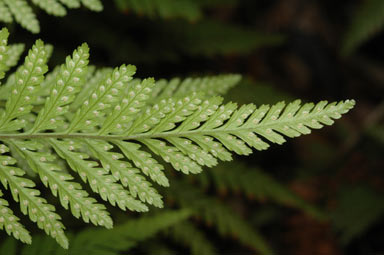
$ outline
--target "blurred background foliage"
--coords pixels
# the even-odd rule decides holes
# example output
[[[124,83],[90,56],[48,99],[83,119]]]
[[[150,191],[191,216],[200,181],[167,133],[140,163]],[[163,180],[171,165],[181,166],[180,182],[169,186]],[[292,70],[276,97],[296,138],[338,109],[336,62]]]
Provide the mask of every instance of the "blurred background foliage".
[[[28,48],[37,37],[55,46],[51,66],[57,65],[77,46],[86,41],[91,47],[91,61],[99,66],[116,66],[124,63],[135,64],[138,68],[137,77],[153,76],[157,78],[190,77],[228,73],[239,73],[244,76],[239,85],[231,89],[225,99],[241,103],[272,104],[282,100],[290,101],[299,97],[305,101],[356,99],[357,107],[334,126],[325,128],[310,135],[289,141],[282,146],[273,146],[267,151],[255,153],[249,157],[236,157],[232,163],[224,163],[197,176],[183,176],[169,170],[171,188],[163,191],[168,212],[154,209],[145,217],[132,213],[123,213],[112,209],[117,228],[108,232],[88,228],[64,214],[64,222],[73,233],[74,247],[69,254],[80,254],[76,247],[89,247],[89,251],[101,251],[105,254],[194,254],[289,254],[354,255],[379,254],[384,252],[384,175],[384,45],[384,1],[379,0],[170,0],[116,0],[103,2],[104,10],[95,14],[84,8],[72,10],[63,18],[56,18],[36,9],[42,32],[36,36],[13,23],[7,25],[11,33],[11,42],[25,42]],[[66,254],[44,237],[34,236],[32,247],[24,247],[2,234],[0,252],[6,254]],[[140,229],[149,229],[145,234],[140,234]]]

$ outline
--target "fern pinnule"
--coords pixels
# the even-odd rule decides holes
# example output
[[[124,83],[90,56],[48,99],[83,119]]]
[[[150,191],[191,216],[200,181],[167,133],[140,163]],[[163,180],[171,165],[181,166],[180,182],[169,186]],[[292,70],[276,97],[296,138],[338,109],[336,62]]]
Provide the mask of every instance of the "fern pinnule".
[[[0,190],[0,211],[2,215],[0,217],[0,229],[1,229],[6,231],[8,235],[12,235],[13,237],[22,241],[29,244],[33,241],[29,233],[19,222],[19,218],[14,215],[13,211],[9,208],[8,209],[9,204],[7,200],[1,198],[3,196],[3,192]]]
[[[6,4],[4,3],[6,2],[0,1],[0,21],[7,23],[11,23],[13,20],[12,16]]]
[[[56,0],[32,0],[33,3],[37,6],[44,10],[49,14],[57,16],[65,16],[67,13],[65,8]]]
[[[8,46],[9,47],[7,52],[8,56],[8,60],[5,63],[8,67],[9,68],[16,66],[19,59],[24,50],[25,47],[24,44],[13,44]]]
[[[9,33],[6,29],[2,29],[0,32],[0,79],[4,78],[5,74],[5,72],[8,68],[7,62],[9,57],[8,58],[7,50],[8,52],[8,47],[7,45]]]
[[[235,236],[239,242],[255,250],[258,254],[267,255],[274,253],[266,240],[262,236],[256,228],[251,227],[250,223],[244,220],[242,216],[230,207],[219,200],[204,194],[202,190],[181,180],[174,180],[173,185],[167,192],[169,197],[174,199],[182,208],[187,208],[192,211],[193,216],[204,221],[222,237]]]

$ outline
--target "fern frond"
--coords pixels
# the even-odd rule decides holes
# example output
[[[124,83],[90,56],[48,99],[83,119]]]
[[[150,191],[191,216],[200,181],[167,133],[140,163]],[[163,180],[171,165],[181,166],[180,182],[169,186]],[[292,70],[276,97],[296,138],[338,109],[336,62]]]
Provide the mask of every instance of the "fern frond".
[[[134,0],[115,0],[116,5],[121,9],[126,10],[131,9],[138,13],[153,17],[159,16],[165,18],[172,18],[181,17],[191,21],[197,20],[202,14],[201,5],[198,1],[184,0],[175,1],[169,0],[162,1],[152,0],[140,0],[142,1]]]
[[[167,234],[178,243],[188,247],[191,255],[201,255],[199,254],[208,255],[213,255],[217,254],[217,252],[210,242],[208,238],[204,233],[191,223],[186,221],[187,222],[182,222],[174,226],[167,231]]]
[[[124,210],[143,212],[148,210],[147,204],[163,207],[162,198],[151,183],[154,182],[162,186],[169,186],[169,182],[164,173],[165,166],[159,161],[159,157],[171,164],[173,168],[186,174],[201,172],[203,166],[215,166],[219,160],[230,160],[232,152],[242,155],[249,155],[253,148],[260,150],[268,148],[270,143],[284,143],[285,136],[296,137],[326,125],[330,125],[354,106],[354,100],[328,104],[325,100],[317,104],[308,103],[303,105],[298,101],[286,105],[282,102],[272,106],[264,105],[258,108],[253,103],[239,107],[234,103],[223,104],[220,96],[211,97],[206,95],[223,93],[240,78],[234,75],[181,82],[174,80],[170,86],[166,84],[156,91],[155,79],[133,80],[135,66],[126,65],[97,72],[92,79],[93,68],[88,72],[88,46],[84,44],[77,48],[61,67],[56,69],[45,78],[49,49],[39,39],[25,58],[25,62],[7,81],[3,87],[7,96],[4,110],[0,107],[0,138],[3,150],[0,160],[0,178],[3,184],[20,204],[21,210],[64,247],[68,245],[59,216],[54,213],[55,209],[39,196],[39,191],[34,188],[34,182],[25,177],[26,170],[38,176],[59,200],[64,208],[69,209],[74,216],[108,228],[112,226],[112,221],[103,205],[98,203],[74,180],[71,171],[75,172],[96,193],[105,201]],[[157,100],[157,96],[167,95],[166,90],[171,90],[171,98]],[[217,89],[220,80],[227,84],[223,90]],[[257,241],[256,235],[246,242]],[[211,90],[205,84],[216,84]],[[233,225],[241,223],[234,221]]]
[[[17,240],[11,237],[7,237],[2,243],[0,247],[0,254],[17,255],[17,244],[18,246]]]
[[[166,26],[168,31],[170,25],[175,36],[180,35],[180,39],[185,43],[173,46],[192,56],[211,56],[234,54],[248,54],[256,49],[267,46],[273,46],[281,44],[284,40],[283,36],[279,34],[266,34],[268,33],[252,30],[241,26],[210,20],[202,20],[201,22],[197,23],[192,26],[186,22],[181,22],[179,21]]]
[[[303,200],[286,187],[278,182],[271,176],[257,168],[251,168],[239,163],[235,164],[227,163],[219,166],[206,173],[206,176],[201,175],[202,178],[208,178],[209,182],[213,184],[218,191],[224,192],[229,191],[240,192],[254,198],[263,200],[266,199],[271,200],[279,204],[285,205],[300,209],[312,216],[321,220],[325,218],[325,215],[318,209]],[[230,171],[236,167],[237,171]],[[202,179],[200,183],[204,183]]]
[[[33,33],[40,33],[40,27],[39,22],[32,8],[27,0],[0,0],[0,21],[10,23],[13,21],[12,15],[16,22],[26,29]],[[79,0],[31,0],[31,2],[49,14],[60,17],[64,16],[68,13],[63,4],[70,8],[79,8],[81,5]],[[82,4],[89,9],[93,11],[100,11],[104,8],[100,0],[81,0]]]
[[[214,227],[219,234],[224,237],[233,236],[241,243],[252,248],[261,254],[266,255],[273,254],[272,250],[269,246],[268,243],[256,229],[251,227],[249,223],[245,221],[242,217],[229,207],[218,200],[202,194],[202,191],[182,181],[173,182],[173,185],[169,191],[169,196],[175,199],[182,208],[187,208],[191,209],[194,216],[203,219],[208,224]]]
[[[49,239],[43,236],[33,236],[34,241],[32,245],[24,246],[22,250],[22,254],[64,254],[79,254],[86,253],[94,255],[117,255],[128,251],[136,246],[141,242],[155,236],[161,231],[165,230],[181,222],[190,216],[190,212],[187,210],[180,210],[178,211],[167,211],[159,213],[156,215],[140,217],[140,219],[131,219],[115,227],[111,230],[104,230],[88,228],[78,233],[71,235],[71,245],[68,250],[64,250]]]
[[[343,55],[349,55],[355,50],[363,43],[368,40],[372,37],[383,28],[384,24],[384,2],[380,0],[367,0],[362,2],[360,6],[359,5],[355,14],[352,18],[351,23],[347,30],[346,34],[344,35],[344,39],[341,51]]]
[[[31,242],[31,237],[29,233],[19,222],[19,218],[14,215],[12,210],[8,208],[9,203],[5,200],[1,198],[3,195],[2,191],[0,189],[0,207],[0,211],[2,215],[0,217],[0,229],[4,230],[8,233],[6,234],[11,235],[22,242],[30,244]]]

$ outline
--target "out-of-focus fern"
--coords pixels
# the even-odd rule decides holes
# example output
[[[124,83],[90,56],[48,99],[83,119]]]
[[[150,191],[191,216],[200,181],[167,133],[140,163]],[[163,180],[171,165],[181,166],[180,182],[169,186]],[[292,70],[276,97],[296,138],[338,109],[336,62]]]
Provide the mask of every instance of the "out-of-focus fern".
[[[342,55],[349,55],[355,50],[363,43],[373,37],[377,32],[381,31],[384,25],[384,1],[380,0],[364,0],[359,7],[358,5],[355,15],[352,18],[351,23],[345,35],[342,47]]]
[[[280,204],[297,208],[318,219],[324,219],[325,215],[321,211],[300,198],[287,188],[281,184],[274,178],[258,168],[252,167],[248,167],[236,161],[236,164],[230,163],[224,163],[208,172],[205,172],[204,175],[208,175],[209,181],[205,180],[201,183],[206,185],[211,183],[220,191],[226,191],[230,190],[235,192],[239,192],[251,197],[261,200],[271,200],[279,204]],[[231,169],[236,169],[236,171],[231,171]]]
[[[110,57],[117,62],[123,62],[126,55],[133,63],[144,63],[153,64],[159,62],[178,62],[182,56],[195,57],[204,57],[237,55],[241,56],[265,47],[270,47],[281,45],[284,41],[284,37],[276,33],[268,33],[238,25],[231,24],[210,20],[202,20],[196,23],[191,24],[183,20],[179,21],[172,20],[168,21],[161,20],[156,22],[138,22],[134,19],[131,24],[127,24],[128,29],[137,29],[136,26],[140,26],[142,30],[149,30],[147,43],[145,48],[133,37],[118,31],[110,30],[101,20],[95,20],[92,22],[83,21],[80,17],[74,17],[74,21],[78,26],[70,28],[78,34],[83,34],[92,41],[92,44],[100,47],[111,48],[119,47],[119,53],[115,54],[112,52]],[[88,27],[92,24],[96,24],[98,30],[89,30]],[[118,20],[123,22],[123,18]],[[103,38],[109,38],[105,41]]]
[[[153,18],[158,16],[164,18],[183,18],[189,21],[195,21],[203,16],[203,11],[204,7],[212,7],[212,5],[225,4],[232,4],[235,2],[232,0],[224,0],[220,1],[214,0],[180,0],[176,1],[172,0],[114,0],[118,8],[124,11],[128,11],[132,10],[140,15],[145,15]]]
[[[186,43],[180,45],[182,51],[192,55],[201,55],[208,56],[228,54],[246,54],[257,48],[265,46],[273,46],[282,43],[283,39],[282,35],[272,34],[268,34],[252,30],[229,24],[206,20],[192,25],[182,22],[173,23],[172,29],[172,33],[179,36],[181,40]]]
[[[320,210],[301,199],[274,179],[256,168],[247,167],[236,161],[236,164],[224,163],[217,167],[198,176],[197,177],[201,186],[206,190],[210,190],[213,186],[217,191],[232,190],[263,201],[270,200],[275,202],[280,205],[284,205],[297,208],[314,217],[320,220],[325,219],[325,215]],[[174,190],[171,187],[169,197],[175,199],[182,208],[195,208],[193,210],[195,217],[201,218],[210,225],[214,226],[221,236],[235,236],[239,242],[256,250],[262,254],[270,254],[271,252],[268,243],[256,230],[249,226],[241,216],[237,213],[212,196],[205,194],[191,183],[172,180]],[[174,238],[178,243],[186,244],[191,250],[191,254],[215,254],[213,246],[203,232],[189,222],[178,224],[170,230],[170,236]]]
[[[173,181],[173,185],[169,190],[168,197],[175,200],[181,207],[191,209],[194,216],[202,219],[209,225],[216,229],[219,235],[223,237],[234,237],[240,243],[257,251],[261,254],[266,255],[273,253],[268,243],[257,230],[248,224],[239,214],[216,198],[206,195],[199,189],[183,181]],[[202,246],[199,246],[198,242],[204,234],[203,233],[195,234],[200,230],[187,226],[176,226],[176,228],[181,228],[185,231],[190,231],[189,234],[195,236],[187,239],[180,236],[176,238],[178,240],[183,239],[183,243],[189,246],[194,253],[196,255],[204,251],[211,252],[212,250],[208,244],[202,243]],[[180,230],[178,229],[172,231],[176,231]]]
[[[71,174],[75,174],[105,201],[124,210],[143,212],[148,210],[148,205],[163,207],[162,197],[154,187],[153,182],[165,187],[169,186],[169,182],[163,171],[166,166],[156,158],[161,158],[176,170],[186,174],[199,174],[204,166],[213,167],[220,161],[232,160],[232,154],[249,155],[253,148],[259,150],[268,149],[270,143],[283,144],[286,137],[296,137],[331,124],[354,106],[353,100],[329,104],[325,101],[302,104],[298,100],[286,105],[283,101],[272,106],[264,105],[257,107],[253,103],[239,107],[233,102],[223,104],[220,96],[209,97],[210,93],[223,93],[217,80],[228,83],[224,88],[232,87],[238,77],[233,75],[216,77],[216,90],[204,85],[205,79],[196,80],[193,86],[184,85],[191,83],[166,82],[162,85],[156,84],[154,79],[134,80],[135,66],[123,65],[112,70],[107,69],[89,86],[83,85],[93,77],[94,68],[88,67],[89,51],[87,44],[80,45],[64,63],[45,78],[48,68],[46,63],[51,51],[39,39],[28,53],[23,64],[8,79],[3,92],[8,95],[0,111],[0,181],[20,206],[20,210],[63,247],[68,248],[68,242],[60,216],[56,213],[56,209],[43,198],[34,181],[27,177],[27,168],[32,171],[72,215],[88,223],[111,228],[113,223],[105,206],[92,197]],[[210,218],[229,224],[227,228],[219,230],[225,233],[235,229],[246,244],[259,243],[259,250],[268,251],[261,244],[259,236],[248,231],[245,224],[235,218],[227,219],[232,214],[209,211]],[[9,57],[7,44],[8,34],[6,28],[0,31],[0,74],[2,79],[7,70]],[[27,235],[12,234],[27,243]],[[169,91],[171,98],[156,99]],[[4,226],[11,225],[10,217],[5,217]],[[93,91],[88,94],[84,89]],[[215,81],[215,77],[207,80]],[[73,107],[74,102],[80,103]]]
[[[367,187],[361,186],[356,187],[345,187],[340,193],[338,197],[338,204],[335,211],[333,211],[332,216],[334,223],[335,230],[341,234],[340,238],[343,244],[347,244],[352,240],[367,231],[377,221],[384,215],[384,200],[381,195],[377,193],[373,190]]]
[[[14,239],[9,238],[5,241],[0,249],[6,251],[6,255],[43,255],[47,254],[63,255],[68,254],[75,255],[79,254],[106,255],[116,255],[134,248],[137,244],[144,240],[155,236],[158,232],[166,229],[188,218],[191,213],[186,210],[182,211],[165,211],[153,216],[146,216],[135,219],[129,220],[117,226],[111,230],[104,230],[89,228],[77,233],[69,235],[72,245],[68,250],[64,250],[53,240],[45,236],[33,236],[34,241],[32,245],[26,245],[21,248],[17,248]]]
[[[384,144],[384,125],[382,125],[378,124],[371,127],[367,130],[367,134],[382,144]]]
[[[94,11],[101,11],[103,8],[102,4],[100,0],[28,0],[0,0],[0,22],[10,23],[14,21],[18,23],[23,27],[28,30],[34,33],[38,33],[40,31],[40,27],[39,22],[29,2],[31,2],[36,6],[42,9],[49,14],[56,16],[65,16],[67,12],[65,6],[69,8],[78,8],[82,5]]]
[[[192,222],[185,221],[177,224],[166,231],[169,236],[178,243],[185,246],[189,248],[191,255],[213,255],[217,254],[217,252],[211,243],[209,239],[205,233],[197,228]]]

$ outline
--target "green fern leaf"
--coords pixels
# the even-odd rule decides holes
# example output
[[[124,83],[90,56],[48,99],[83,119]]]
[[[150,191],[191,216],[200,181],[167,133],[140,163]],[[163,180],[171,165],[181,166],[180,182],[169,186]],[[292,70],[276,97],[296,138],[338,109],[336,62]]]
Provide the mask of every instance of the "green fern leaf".
[[[153,17],[159,16],[165,18],[170,18],[181,17],[191,21],[194,21],[201,17],[202,13],[201,7],[199,2],[195,1],[187,0],[181,0],[177,1],[167,0],[160,1],[156,0],[115,0],[117,6],[121,9],[131,9],[138,13]]]
[[[201,254],[208,255],[213,255],[217,254],[217,252],[209,241],[209,237],[205,236],[204,232],[199,229],[189,222],[181,222],[170,229],[167,233],[170,236],[179,243],[183,244],[185,246],[189,247],[191,255],[197,255]]]
[[[44,236],[33,236],[34,242],[30,245],[22,247],[22,255],[41,254],[39,255],[48,254],[62,255],[69,254],[81,254],[86,253],[94,255],[117,255],[128,251],[136,246],[141,242],[145,240],[153,237],[159,232],[177,224],[188,218],[191,214],[191,212],[187,210],[180,210],[178,211],[167,211],[159,213],[155,215],[140,217],[140,219],[131,219],[117,226],[110,230],[88,228],[78,233],[71,234],[71,245],[68,250],[64,250],[56,244],[50,239]]]
[[[75,180],[74,173],[105,201],[124,210],[143,212],[148,211],[147,204],[163,207],[162,197],[152,185],[152,181],[162,186],[169,186],[169,182],[164,173],[165,166],[157,158],[161,158],[175,169],[186,174],[201,172],[203,166],[215,166],[219,160],[230,160],[233,152],[242,155],[249,155],[253,148],[259,150],[266,149],[270,143],[283,143],[286,137],[296,137],[326,125],[330,125],[354,106],[353,100],[329,104],[323,101],[315,105],[310,103],[302,105],[298,100],[286,106],[283,102],[270,106],[264,105],[258,108],[252,104],[239,107],[234,103],[222,104],[222,98],[214,95],[226,92],[240,77],[233,75],[191,80],[156,83],[153,79],[133,80],[135,66],[123,65],[117,68],[97,71],[92,66],[88,72],[88,46],[84,44],[77,48],[61,67],[56,69],[45,77],[50,48],[38,40],[28,54],[23,65],[14,74],[9,76],[7,82],[1,89],[6,96],[2,103],[6,108],[0,108],[0,143],[2,150],[0,158],[0,179],[4,187],[10,190],[14,198],[20,205],[21,210],[64,247],[69,246],[59,216],[52,205],[47,204],[26,174],[38,177],[67,210],[76,217],[108,228],[112,227],[112,221],[104,206],[91,197]],[[252,238],[243,237],[245,242],[258,241],[259,237],[254,234]],[[225,89],[218,89],[221,81],[225,83]],[[3,53],[8,53],[5,40]],[[238,224],[236,220],[231,223],[231,228]],[[8,37],[6,29],[1,36]],[[5,71],[9,67],[3,64]],[[207,84],[214,84],[210,89]],[[162,84],[159,90],[157,84]]]
[[[267,241],[261,236],[261,234],[232,209],[227,206],[220,201],[212,198],[203,194],[202,191],[182,181],[175,181],[168,192],[170,197],[174,198],[182,208],[189,208],[194,216],[203,219],[207,224],[212,225],[221,236],[226,237],[229,235],[234,236],[239,240],[239,242],[252,248],[259,253],[265,255],[273,254],[272,250],[269,246]]]
[[[200,175],[201,179],[200,180],[201,183],[207,183],[206,177],[208,179],[208,183],[212,183],[218,191],[225,192],[229,190],[237,193],[240,192],[250,197],[263,200],[266,199],[274,201],[279,204],[285,205],[300,209],[312,216],[320,220],[324,220],[326,217],[321,211],[303,200],[286,187],[278,182],[271,176],[257,168],[251,168],[245,165],[238,163],[235,164],[227,163],[219,166],[206,173],[206,175]],[[236,167],[237,171],[230,171]],[[209,188],[206,185],[205,188]]]

